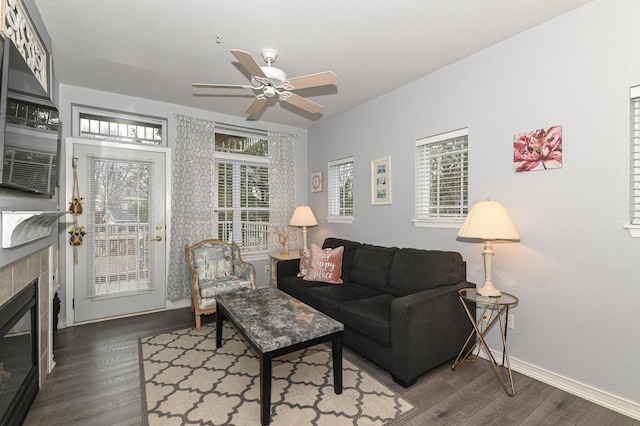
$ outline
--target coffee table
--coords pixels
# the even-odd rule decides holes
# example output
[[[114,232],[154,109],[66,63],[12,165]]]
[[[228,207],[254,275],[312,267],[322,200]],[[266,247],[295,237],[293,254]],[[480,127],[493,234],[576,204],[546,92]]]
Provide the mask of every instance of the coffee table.
[[[270,412],[271,394],[272,362],[273,358],[324,342],[331,341],[334,385],[334,393],[342,394],[342,360],[343,324],[333,319],[275,288],[261,288],[256,290],[225,295],[217,296],[216,329],[216,348],[222,347],[223,319],[229,320],[256,351],[260,358],[260,408],[262,425],[269,425],[271,420]]]

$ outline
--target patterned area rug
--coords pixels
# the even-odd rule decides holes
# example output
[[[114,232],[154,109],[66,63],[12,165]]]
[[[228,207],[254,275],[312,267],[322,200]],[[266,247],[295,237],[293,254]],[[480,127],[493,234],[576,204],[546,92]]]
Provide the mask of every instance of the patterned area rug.
[[[215,349],[215,325],[203,325],[199,333],[193,328],[140,339],[140,351],[142,378],[143,417],[148,425],[260,425],[259,394],[259,358],[233,326],[225,324],[222,348]],[[343,360],[343,394],[334,394],[331,352],[329,346],[319,345],[273,359],[271,425],[305,425],[389,425],[415,410],[413,405],[346,360]]]

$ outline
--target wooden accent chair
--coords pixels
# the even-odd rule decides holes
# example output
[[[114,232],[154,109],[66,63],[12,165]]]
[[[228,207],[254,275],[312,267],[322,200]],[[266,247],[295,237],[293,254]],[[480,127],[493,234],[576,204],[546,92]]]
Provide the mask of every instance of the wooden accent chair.
[[[241,257],[239,246],[235,242],[228,243],[221,240],[210,239],[201,241],[192,245],[185,245],[185,250],[187,267],[192,279],[192,296],[191,309],[195,316],[196,331],[200,331],[201,325],[201,315],[208,315],[216,312],[216,295],[226,294],[254,289],[256,288],[256,275],[254,265],[243,261]]]

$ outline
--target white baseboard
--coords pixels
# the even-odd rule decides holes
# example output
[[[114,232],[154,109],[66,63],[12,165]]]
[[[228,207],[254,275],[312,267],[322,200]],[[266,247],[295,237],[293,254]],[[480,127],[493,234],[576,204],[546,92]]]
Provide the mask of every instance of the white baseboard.
[[[541,368],[520,360],[516,358],[510,357],[512,371],[513,370],[544,383],[572,394],[589,401],[640,421],[640,404],[619,397],[576,381]],[[503,352],[492,350],[492,353],[496,360],[500,360]],[[480,350],[480,357],[487,359],[485,352]]]

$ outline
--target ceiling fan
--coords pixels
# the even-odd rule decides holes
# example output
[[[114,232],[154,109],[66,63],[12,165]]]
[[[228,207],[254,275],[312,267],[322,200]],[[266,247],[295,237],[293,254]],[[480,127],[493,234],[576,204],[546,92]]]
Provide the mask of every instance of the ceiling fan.
[[[258,115],[266,106],[268,99],[277,95],[279,100],[288,103],[311,113],[319,113],[323,107],[319,104],[292,92],[294,90],[337,84],[337,75],[331,71],[327,71],[288,79],[285,72],[278,68],[272,66],[279,53],[273,49],[263,49],[261,53],[263,58],[268,65],[260,67],[251,54],[243,50],[232,49],[231,52],[251,76],[251,85],[220,84],[210,83],[192,83],[192,87],[205,88],[241,88],[254,90],[257,94],[253,102],[246,111],[249,116]]]

